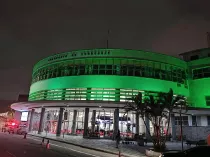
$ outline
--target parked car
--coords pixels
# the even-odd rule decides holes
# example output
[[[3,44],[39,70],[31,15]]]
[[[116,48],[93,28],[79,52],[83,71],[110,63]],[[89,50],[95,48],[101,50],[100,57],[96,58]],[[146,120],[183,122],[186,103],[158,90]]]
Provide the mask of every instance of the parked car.
[[[196,146],[198,147],[194,147],[183,151],[176,151],[166,152],[159,156],[162,157],[198,157],[200,156],[205,157],[209,157],[210,155],[210,146]]]

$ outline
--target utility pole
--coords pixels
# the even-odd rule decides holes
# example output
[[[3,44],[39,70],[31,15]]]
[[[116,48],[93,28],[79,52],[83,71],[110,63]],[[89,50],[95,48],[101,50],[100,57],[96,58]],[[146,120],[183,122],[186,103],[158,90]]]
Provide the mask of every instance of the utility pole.
[[[180,115],[180,125],[181,139],[182,151],[184,150],[183,145],[183,127],[182,124],[183,126],[182,119],[183,121],[182,116],[182,104],[181,102]]]

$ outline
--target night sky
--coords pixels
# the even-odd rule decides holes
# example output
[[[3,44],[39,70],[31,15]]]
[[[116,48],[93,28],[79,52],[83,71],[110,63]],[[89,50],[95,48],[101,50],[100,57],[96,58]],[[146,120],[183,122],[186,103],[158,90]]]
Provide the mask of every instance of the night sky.
[[[110,48],[119,48],[148,50],[176,56],[180,53],[195,49],[207,47],[206,36],[206,32],[210,30],[210,0],[0,0],[0,95],[0,99],[9,100],[13,100],[17,98],[18,94],[27,94],[29,90],[31,79],[31,73],[33,65],[39,60],[46,56],[60,52],[73,50],[77,49],[102,48],[106,47],[107,31],[110,28]]]

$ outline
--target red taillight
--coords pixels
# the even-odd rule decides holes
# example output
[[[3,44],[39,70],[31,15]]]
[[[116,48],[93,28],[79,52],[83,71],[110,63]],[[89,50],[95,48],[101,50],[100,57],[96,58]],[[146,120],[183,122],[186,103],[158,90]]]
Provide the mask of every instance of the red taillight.
[[[12,126],[16,125],[14,124],[16,123],[12,123]]]

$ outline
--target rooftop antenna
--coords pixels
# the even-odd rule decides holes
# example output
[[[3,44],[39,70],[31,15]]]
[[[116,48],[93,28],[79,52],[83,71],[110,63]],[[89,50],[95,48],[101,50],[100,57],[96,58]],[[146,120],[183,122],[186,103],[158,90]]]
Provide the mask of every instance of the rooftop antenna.
[[[109,46],[109,36],[110,30],[108,28],[107,37],[106,47],[108,50]]]
[[[207,40],[208,48],[210,48],[210,32],[207,32]]]

